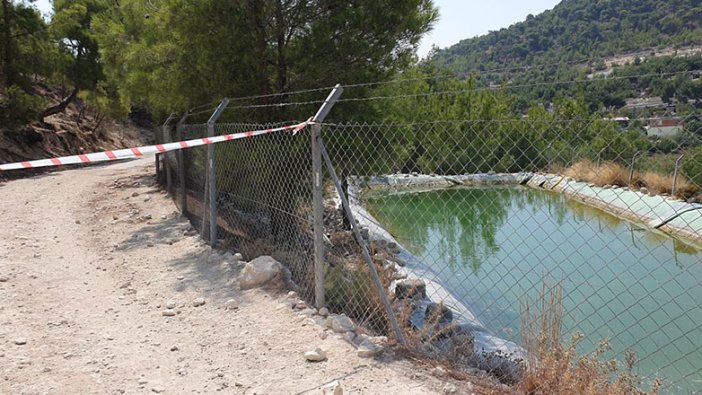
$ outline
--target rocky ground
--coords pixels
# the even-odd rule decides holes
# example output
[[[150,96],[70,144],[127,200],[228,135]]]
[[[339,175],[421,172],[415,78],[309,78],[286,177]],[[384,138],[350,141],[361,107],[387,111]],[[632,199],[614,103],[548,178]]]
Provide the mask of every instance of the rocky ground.
[[[297,301],[283,290],[253,288],[242,292],[237,276],[245,266],[234,255],[212,252],[177,214],[171,200],[154,185],[152,159],[52,173],[2,184],[0,210],[4,223],[0,228],[0,394],[226,393],[239,394],[376,394],[489,393],[487,389],[465,381],[455,381],[433,366],[423,367],[395,359],[388,350],[369,358],[347,341],[348,335],[324,328],[324,319],[314,312],[294,308]]]

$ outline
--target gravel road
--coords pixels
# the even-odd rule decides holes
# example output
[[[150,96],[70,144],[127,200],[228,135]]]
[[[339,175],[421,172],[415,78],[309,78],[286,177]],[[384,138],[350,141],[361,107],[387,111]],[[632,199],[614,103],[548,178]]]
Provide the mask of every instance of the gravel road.
[[[325,384],[338,379],[345,394],[426,394],[446,392],[467,383],[451,383],[405,361],[360,358],[351,344],[300,316],[289,306],[287,294],[260,290],[240,291],[235,280],[235,269],[194,236],[185,236],[190,225],[179,217],[171,200],[154,185],[152,159],[65,171],[0,184],[0,214],[4,224],[0,228],[0,394],[230,393],[235,394],[321,394]],[[317,347],[327,350],[328,360],[317,363],[306,362],[302,354]],[[163,310],[174,303],[175,316],[163,316]],[[240,308],[225,309],[226,302],[234,299]],[[193,301],[204,297],[205,305],[194,307]]]

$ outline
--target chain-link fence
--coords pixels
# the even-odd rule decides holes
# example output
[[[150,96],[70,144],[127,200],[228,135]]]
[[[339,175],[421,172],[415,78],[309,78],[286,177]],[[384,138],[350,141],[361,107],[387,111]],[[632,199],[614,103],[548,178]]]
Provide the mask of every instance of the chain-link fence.
[[[366,247],[408,344],[468,365],[499,369],[507,379],[512,374],[504,363],[527,356],[534,341],[529,302],[542,297],[544,283],[560,283],[562,312],[555,317],[563,330],[557,334],[564,342],[576,335],[578,354],[596,353],[636,363],[632,369],[647,383],[660,376],[666,392],[696,392],[702,385],[702,190],[702,132],[696,119],[558,119],[533,117],[398,123],[327,123],[320,125],[325,149],[359,226],[363,244],[356,242],[328,168],[324,179],[324,222],[325,304],[331,312],[345,313],[370,332],[393,336],[392,326],[361,250]],[[241,252],[248,259],[268,254],[288,266],[303,298],[315,302],[312,131],[308,128],[299,133],[277,133],[219,144],[215,148],[217,227],[222,246]],[[197,227],[206,216],[206,147],[168,156],[171,190]],[[206,135],[206,125],[178,125],[177,133],[165,132],[165,140],[199,138]],[[217,124],[215,134],[230,134],[279,126],[258,124]]]

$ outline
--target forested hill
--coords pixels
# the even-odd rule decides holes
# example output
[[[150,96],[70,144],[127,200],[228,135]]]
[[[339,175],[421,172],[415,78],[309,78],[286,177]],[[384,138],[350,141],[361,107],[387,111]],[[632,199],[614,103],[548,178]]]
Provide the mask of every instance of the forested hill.
[[[453,46],[438,52],[433,58],[437,65],[448,67],[454,71],[461,72],[570,60],[609,56],[663,46],[682,46],[702,43],[702,0],[564,0],[555,7],[536,16],[529,15],[524,21],[480,37],[464,40]]]

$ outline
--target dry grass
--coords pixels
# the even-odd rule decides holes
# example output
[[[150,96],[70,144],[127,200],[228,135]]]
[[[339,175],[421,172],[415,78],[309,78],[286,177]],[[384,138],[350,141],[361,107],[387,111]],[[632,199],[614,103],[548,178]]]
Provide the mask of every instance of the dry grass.
[[[588,182],[601,187],[607,185],[636,188],[645,187],[649,190],[657,194],[672,194],[673,176],[650,171],[644,173],[634,172],[630,183],[629,180],[631,174],[629,169],[618,163],[612,162],[606,162],[599,166],[589,161],[580,161],[565,169],[561,174],[582,181]],[[688,181],[685,177],[678,175],[676,196],[685,199],[694,196],[699,193],[699,188]]]
[[[527,362],[523,380],[518,387],[518,393],[533,395],[542,394],[556,394],[593,395],[597,394],[628,395],[637,395],[658,394],[661,383],[657,381],[652,383],[650,392],[639,389],[639,379],[633,371],[637,359],[633,352],[625,353],[626,370],[618,371],[616,360],[602,360],[603,355],[610,350],[607,342],[602,342],[596,351],[589,355],[577,356],[576,346],[583,337],[575,336],[567,346],[561,342],[563,309],[562,302],[563,284],[549,286],[545,281],[542,291],[536,301],[527,300],[522,305],[522,330],[523,344],[530,356]]]
[[[625,186],[629,184],[630,171],[620,164],[612,162],[607,162],[598,167],[596,165],[593,171],[593,176],[591,182],[598,186],[612,185]],[[638,177],[635,173],[631,183],[635,184],[638,180]]]
[[[652,172],[645,172],[641,177],[644,185],[650,190],[658,194],[664,194],[662,193],[672,194],[673,176]],[[693,186],[684,177],[679,175],[677,179],[677,190],[688,190]]]
[[[589,161],[580,161],[567,168],[563,174],[572,178],[592,183],[598,186],[612,185],[625,186],[629,185],[629,170],[620,164],[612,162],[607,162],[599,166]]]

